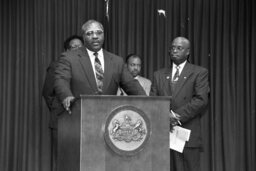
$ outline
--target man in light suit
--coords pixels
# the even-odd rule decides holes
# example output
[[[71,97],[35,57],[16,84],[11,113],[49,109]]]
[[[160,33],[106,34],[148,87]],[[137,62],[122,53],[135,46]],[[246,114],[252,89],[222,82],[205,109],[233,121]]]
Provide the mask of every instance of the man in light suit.
[[[165,68],[155,72],[151,89],[151,95],[156,96],[171,96],[171,111],[176,119],[173,125],[180,123],[182,127],[186,128],[191,130],[191,135],[189,140],[186,144],[183,153],[181,153],[171,150],[171,163],[175,162],[174,163],[174,171],[200,171],[200,151],[202,147],[201,137],[200,120],[202,114],[207,105],[208,101],[209,88],[208,77],[208,70],[202,67],[194,65],[188,62],[188,57],[190,53],[190,44],[189,40],[183,37],[178,37],[173,40],[171,47],[170,54],[172,63],[169,68]]]
[[[152,84],[150,80],[146,78],[141,76],[140,74],[141,68],[141,59],[138,55],[134,54],[128,54],[126,58],[126,65],[128,70],[132,75],[134,79],[138,80],[140,84],[143,88],[147,95],[149,96],[151,85]],[[117,94],[118,95],[126,95],[126,94],[123,90],[119,88]]]
[[[107,51],[101,48],[104,42],[104,29],[101,23],[97,21],[93,20],[88,20],[82,27],[83,36],[84,42],[84,47],[78,49],[74,51],[66,52],[62,54],[58,62],[55,72],[55,81],[54,86],[58,97],[62,103],[65,109],[70,112],[70,106],[73,100],[81,95],[116,95],[117,90],[119,86],[129,95],[146,95],[145,92],[138,82],[138,81],[134,79],[125,66],[122,58]]]

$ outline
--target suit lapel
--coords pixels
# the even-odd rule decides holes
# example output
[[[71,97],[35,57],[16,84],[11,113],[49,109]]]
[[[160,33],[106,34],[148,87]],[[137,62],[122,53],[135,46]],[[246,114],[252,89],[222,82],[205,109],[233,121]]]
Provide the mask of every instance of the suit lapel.
[[[81,50],[80,58],[79,59],[82,66],[83,72],[84,70],[84,75],[85,75],[90,85],[94,91],[97,91],[97,87],[95,78],[93,70],[89,56],[85,47],[82,47]]]
[[[172,73],[172,69],[168,68],[167,67],[165,71],[164,69],[163,76],[164,74],[163,83],[164,83],[162,89],[163,90],[168,92],[164,92],[165,95],[171,95],[171,88],[170,84],[171,84]]]
[[[103,92],[105,92],[109,85],[111,80],[113,79],[111,78],[113,74],[112,59],[112,57],[104,50],[103,49],[104,63],[104,72],[103,87]]]
[[[177,82],[175,86],[175,90],[172,95],[173,97],[177,96],[177,95],[187,80],[192,73],[192,69],[191,65],[192,66],[191,64],[187,62],[184,67]]]

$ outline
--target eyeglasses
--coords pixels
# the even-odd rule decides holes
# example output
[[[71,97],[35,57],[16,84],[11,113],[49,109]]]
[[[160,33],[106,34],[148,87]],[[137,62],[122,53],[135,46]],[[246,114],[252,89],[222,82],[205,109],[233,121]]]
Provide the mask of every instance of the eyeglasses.
[[[94,35],[95,34],[97,36],[99,36],[103,34],[103,31],[101,30],[98,30],[94,31],[89,31],[85,33],[88,37],[90,37]]]
[[[127,64],[131,67],[141,67],[141,64],[129,63],[131,64]]]
[[[77,49],[83,46],[81,45],[71,45],[69,49],[72,50]]]
[[[181,51],[183,51],[185,48],[181,46],[172,46],[170,50],[172,51],[176,50]]]

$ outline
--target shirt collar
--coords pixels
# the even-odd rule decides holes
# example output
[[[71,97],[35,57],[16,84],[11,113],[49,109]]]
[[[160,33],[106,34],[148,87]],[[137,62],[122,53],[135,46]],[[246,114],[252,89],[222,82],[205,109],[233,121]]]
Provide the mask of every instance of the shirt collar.
[[[177,66],[179,66],[179,71],[181,72],[183,69],[187,61],[185,61]],[[177,65],[174,63],[173,62],[172,69],[175,69],[176,70]]]
[[[101,58],[103,61],[103,52],[102,48],[97,52],[98,53],[98,57],[101,61]],[[94,53],[96,53],[92,51],[86,48],[87,51],[90,57],[92,57],[93,56],[94,58]]]

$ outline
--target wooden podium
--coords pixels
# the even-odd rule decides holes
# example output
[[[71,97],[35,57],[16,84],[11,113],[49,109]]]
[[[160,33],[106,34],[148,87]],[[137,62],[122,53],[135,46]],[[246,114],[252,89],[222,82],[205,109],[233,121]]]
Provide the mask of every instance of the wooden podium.
[[[156,170],[166,171],[170,171],[169,142],[169,116],[170,98],[164,97],[125,96],[81,96],[81,99],[75,102],[72,107],[72,115],[65,113],[60,117],[58,125],[58,171],[158,171]]]

